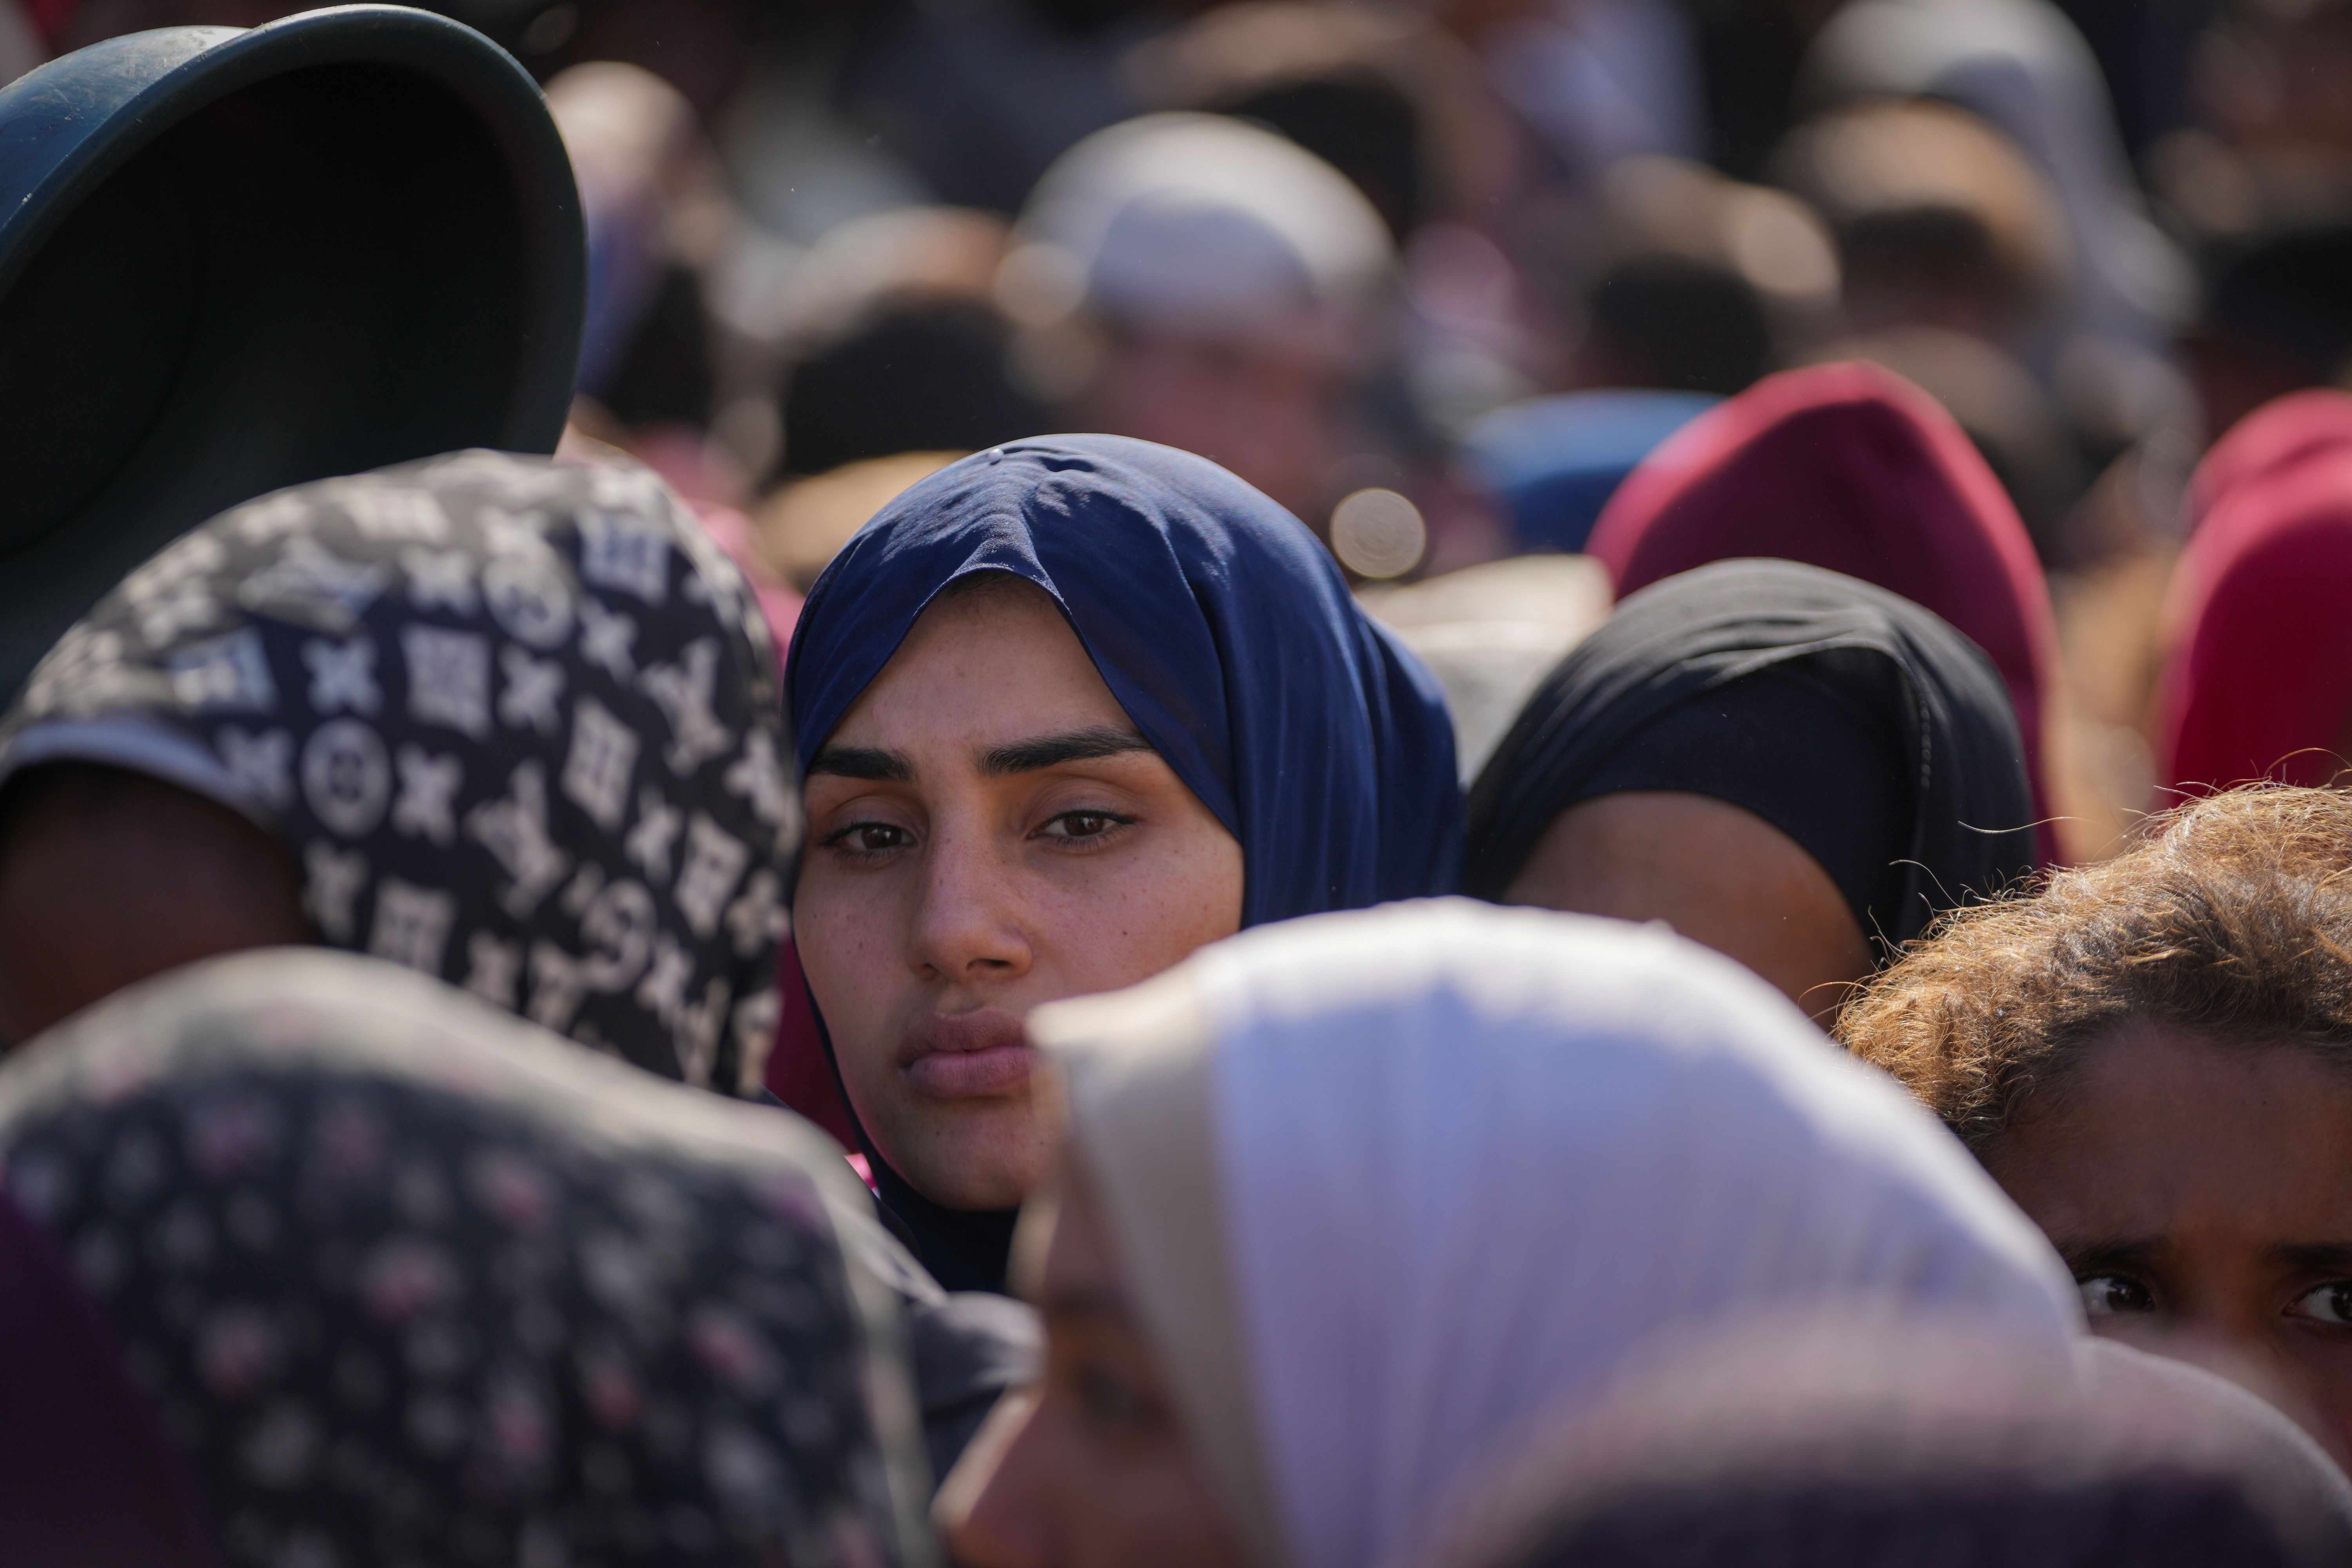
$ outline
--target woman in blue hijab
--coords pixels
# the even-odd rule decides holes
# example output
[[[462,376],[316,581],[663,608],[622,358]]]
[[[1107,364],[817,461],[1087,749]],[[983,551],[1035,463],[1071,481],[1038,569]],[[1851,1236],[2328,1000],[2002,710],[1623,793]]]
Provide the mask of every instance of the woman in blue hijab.
[[[1458,874],[1462,826],[1451,728],[1434,679],[1352,602],[1340,574],[1307,528],[1265,497],[1206,459],[1132,438],[1079,435],[1013,443],[952,464],[899,497],[854,539],[810,593],[786,675],[810,827],[795,888],[794,932],[821,1028],[885,1204],[948,1288],[1001,1289],[1014,1211],[1040,1178],[1052,1146],[1020,1021],[1034,1005],[1133,984],[1244,925],[1449,890]]]

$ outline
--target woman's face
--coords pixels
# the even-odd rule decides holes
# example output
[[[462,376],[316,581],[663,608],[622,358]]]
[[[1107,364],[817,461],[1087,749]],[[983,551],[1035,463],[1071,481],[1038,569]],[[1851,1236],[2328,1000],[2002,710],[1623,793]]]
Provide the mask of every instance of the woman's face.
[[[1601,795],[1573,805],[1555,820],[1504,896],[1505,902],[1634,921],[1664,920],[1680,934],[1732,957],[1768,980],[1827,1027],[1856,982],[1873,973],[1872,953],[1844,895],[1811,855],[1781,831],[1741,807],[1706,796],[1678,792],[1636,791]]]
[[[2210,1366],[2254,1388],[2301,1419],[2342,1464],[2352,1460],[2352,1072],[2294,1043],[2221,1041],[2156,1025],[2128,1024],[2087,1047],[2084,1058],[1985,1152],[1986,1167],[2053,1242],[2080,1282],[2095,1331]]]
[[[1236,841],[1134,729],[1055,606],[1035,587],[1003,578],[929,608],[812,761],[804,791],[809,826],[794,910],[796,942],[857,1118],[888,1163],[931,1200],[965,1210],[1013,1206],[1035,1188],[1054,1137],[1032,1086],[1033,1056],[1020,1021],[1037,1004],[1134,984],[1240,927],[1244,859]]]
[[[973,1568],[1237,1568],[1243,1559],[1183,1430],[1161,1364],[1135,1316],[1104,1226],[1085,1181],[1065,1165],[1037,1293],[1047,1332],[1045,1372],[1038,1388],[1005,1396],[941,1489],[938,1510],[957,1563]]]

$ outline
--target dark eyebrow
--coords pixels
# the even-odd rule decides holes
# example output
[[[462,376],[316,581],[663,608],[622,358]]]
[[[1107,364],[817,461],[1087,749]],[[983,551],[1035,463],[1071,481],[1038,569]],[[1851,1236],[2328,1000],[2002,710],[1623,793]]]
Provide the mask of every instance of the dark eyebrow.
[[[1034,737],[987,749],[979,758],[981,772],[997,777],[1041,770],[1071,762],[1087,761],[1154,748],[1139,732],[1099,725],[1065,732]]]
[[[2352,1276],[2352,1243],[2303,1243],[2281,1245],[2271,1248],[2268,1255],[2272,1260],[2298,1271],[2340,1273]]]
[[[2152,1267],[2168,1249],[2163,1237],[2099,1237],[2086,1241],[2058,1243],[2057,1247],[2070,1269],[2080,1276],[2110,1269],[2143,1269]]]
[[[912,782],[914,770],[908,760],[900,753],[877,748],[852,747],[827,747],[820,751],[806,769],[807,775],[829,774],[861,780],[899,783]]]

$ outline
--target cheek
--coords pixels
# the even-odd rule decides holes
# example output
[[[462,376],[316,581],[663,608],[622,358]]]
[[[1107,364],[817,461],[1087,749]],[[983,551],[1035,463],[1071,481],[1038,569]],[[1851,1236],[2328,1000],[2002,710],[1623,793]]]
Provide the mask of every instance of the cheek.
[[[862,1047],[876,1038],[898,991],[909,983],[906,963],[890,960],[905,945],[894,892],[880,879],[836,879],[814,871],[803,876],[793,907],[793,937],[805,974],[838,1053],[847,1066],[863,1057]]]
[[[2352,1464],[2352,1346],[2331,1341],[2304,1345],[2294,1358],[2294,1375],[2305,1410],[2295,1413],[2341,1465]]]
[[[1113,989],[1152,977],[1209,942],[1234,933],[1239,928],[1243,878],[1240,847],[1212,820],[1208,827],[1172,835],[1126,864],[1104,867],[1104,873],[1060,892],[1050,904],[1050,947],[1065,956],[1068,979],[1080,992]]]

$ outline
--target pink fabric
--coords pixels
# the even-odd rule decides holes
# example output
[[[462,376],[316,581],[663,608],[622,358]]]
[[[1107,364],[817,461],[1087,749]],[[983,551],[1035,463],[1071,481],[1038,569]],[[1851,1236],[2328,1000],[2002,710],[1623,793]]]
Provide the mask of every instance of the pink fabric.
[[[2155,731],[2159,781],[2196,794],[2264,776],[2306,784],[2326,784],[2342,769],[2352,709],[2352,443],[2332,451],[2309,452],[2215,489],[2217,500],[2185,547],[2174,574],[2165,624],[2178,631],[2158,689]]]
[[[1774,374],[1704,414],[1666,440],[1630,475],[1601,513],[1587,549],[1611,571],[1622,597],[1664,577],[1725,558],[1777,556],[1844,573],[1909,598],[1941,616],[1985,649],[2007,684],[2015,705],[2034,792],[2039,860],[2057,860],[2044,760],[2045,695],[2057,688],[2056,635],[2045,580],[2023,525],[1999,481],[1956,423],[1920,389],[1874,364],[1844,362]]]
[[[707,534],[725,551],[745,577],[768,622],[776,650],[780,679],[785,655],[803,602],[803,597],[790,584],[770,567],[754,547],[751,520],[736,509],[701,500],[688,501]]]
[[[2352,395],[2328,387],[2294,392],[2270,402],[2230,428],[2200,462],[2189,483],[2188,511],[2191,528],[2201,522],[2233,489],[2311,459],[2352,450]]]

